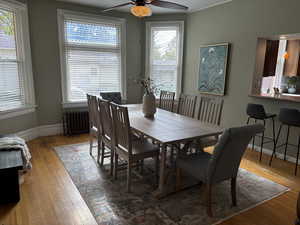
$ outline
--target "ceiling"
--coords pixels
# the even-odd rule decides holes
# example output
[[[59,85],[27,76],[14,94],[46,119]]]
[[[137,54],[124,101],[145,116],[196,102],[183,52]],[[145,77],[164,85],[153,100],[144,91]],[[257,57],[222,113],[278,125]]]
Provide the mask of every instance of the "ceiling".
[[[233,0],[165,0],[172,2],[188,6],[189,8],[188,12],[192,12],[200,10],[211,7],[217,5],[232,1]],[[58,0],[61,1],[75,3],[83,5],[87,5],[94,6],[102,8],[107,8],[116,5],[125,3],[131,1],[129,0]],[[157,7],[152,5],[151,7],[152,9],[154,14],[171,13],[176,13],[181,12],[183,11],[177,10],[173,10]],[[118,9],[116,10],[121,11],[129,11],[129,6],[125,6]]]

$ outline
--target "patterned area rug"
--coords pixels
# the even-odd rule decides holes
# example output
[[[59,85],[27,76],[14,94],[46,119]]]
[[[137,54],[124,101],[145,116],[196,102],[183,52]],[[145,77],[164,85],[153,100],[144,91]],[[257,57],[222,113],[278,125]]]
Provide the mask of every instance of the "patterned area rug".
[[[130,224],[153,225],[171,225],[175,224],[184,225],[204,225],[217,224],[247,209],[252,208],[289,190],[288,188],[256,175],[240,168],[238,179],[237,193],[238,207],[231,207],[230,182],[224,182],[216,186],[214,190],[213,203],[214,218],[209,218],[206,213],[204,190],[199,184],[193,187],[166,197],[160,200],[155,199],[151,193],[155,188],[153,185],[154,176],[151,167],[154,162],[150,159],[146,164],[146,168],[143,176],[134,172],[132,184],[132,193],[126,193],[126,171],[119,172],[118,180],[114,181],[109,175],[108,169],[108,165],[100,169],[94,158],[89,155],[89,148],[87,143],[56,147],[55,150],[90,209],[97,221],[99,225],[121,225]]]

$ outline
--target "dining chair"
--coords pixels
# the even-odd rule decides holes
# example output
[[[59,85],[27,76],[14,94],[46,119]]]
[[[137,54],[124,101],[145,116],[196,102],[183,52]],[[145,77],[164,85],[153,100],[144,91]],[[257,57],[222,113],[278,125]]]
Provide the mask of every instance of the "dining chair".
[[[223,181],[231,179],[231,193],[233,206],[237,206],[236,195],[236,185],[239,168],[242,157],[249,143],[255,134],[263,132],[264,126],[260,124],[255,124],[241,127],[226,129],[223,133],[215,147],[213,154],[203,152],[200,154],[184,156],[178,158],[176,163],[177,169],[177,181],[180,180],[180,174],[182,170],[205,184],[206,184],[207,198],[207,214],[212,218],[212,190],[213,186]],[[176,182],[179,187],[180,183]]]
[[[204,123],[214,126],[220,126],[221,119],[223,107],[223,99],[219,97],[207,96],[201,96],[198,111],[197,119]],[[218,136],[212,136],[210,137],[202,138],[202,139],[198,141],[198,144],[202,146],[200,147],[198,146],[199,150],[201,147],[202,149],[208,147],[212,146],[216,144],[218,140]]]
[[[189,95],[181,94],[179,98],[177,109],[177,112],[178,114],[193,118],[195,113],[195,108],[197,101],[197,96],[191,95]]]
[[[113,127],[112,116],[111,105],[108,100],[100,99],[99,97],[98,101],[100,118],[101,128],[101,139],[102,143],[101,154],[101,160],[100,165],[103,166],[105,157],[106,158],[110,158],[110,167],[111,165],[110,172],[112,176],[113,174],[113,143],[112,145],[113,137]],[[100,156],[98,159],[98,163],[100,161],[99,160]]]
[[[122,100],[121,93],[119,92],[100,92],[100,96],[105,100],[107,100],[111,102],[113,102],[117,104],[122,104]]]
[[[176,92],[163,91],[163,89],[160,93],[159,106],[159,108],[172,112],[173,112],[174,105],[175,93]]]
[[[97,114],[98,108],[97,101],[97,97],[92,95],[87,94],[88,111],[89,117],[89,149],[91,157],[92,155],[92,151],[94,147],[97,147],[98,151],[98,158],[101,148],[101,139],[99,118],[99,114]],[[94,142],[95,138],[97,141],[97,146],[94,146]]]
[[[123,107],[119,105],[111,103],[113,123],[114,141],[113,140],[114,146],[114,178],[117,179],[118,165],[119,157],[127,162],[127,191],[130,192],[131,186],[131,178],[132,168],[138,163],[142,161],[147,158],[155,158],[156,177],[158,176],[159,156],[159,147],[150,143],[147,139],[136,139],[133,141],[130,125],[127,107]]]

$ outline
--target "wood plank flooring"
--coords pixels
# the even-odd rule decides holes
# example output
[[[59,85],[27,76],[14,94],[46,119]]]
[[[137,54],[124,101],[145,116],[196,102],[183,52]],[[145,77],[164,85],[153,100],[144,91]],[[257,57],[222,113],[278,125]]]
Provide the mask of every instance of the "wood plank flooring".
[[[21,191],[21,201],[15,205],[0,206],[0,225],[96,225],[94,218],[68,174],[63,165],[51,147],[76,143],[87,141],[87,136],[83,135],[76,137],[68,137],[56,136],[39,138],[28,143],[32,153],[33,159],[33,168],[31,172],[26,175],[25,182],[22,186]],[[267,166],[269,157],[264,155],[262,163],[258,162],[259,153],[248,150],[242,162],[242,167],[252,172],[286,186],[290,187],[291,191],[265,203],[238,215],[222,223],[224,225],[292,225],[296,217],[296,205],[298,192],[300,189],[300,178],[293,175],[294,164],[275,159],[272,167]]]

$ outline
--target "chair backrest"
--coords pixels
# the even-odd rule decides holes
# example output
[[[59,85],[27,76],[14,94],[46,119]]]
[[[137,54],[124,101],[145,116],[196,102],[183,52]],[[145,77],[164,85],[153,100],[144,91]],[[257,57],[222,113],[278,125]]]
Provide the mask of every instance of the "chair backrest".
[[[113,102],[117,104],[122,104],[122,100],[121,93],[119,92],[100,92],[100,96],[105,100],[107,100],[111,102]]]
[[[197,96],[181,94],[178,102],[177,111],[178,114],[183,115],[189,117],[194,117],[195,112],[195,108],[197,100]]]
[[[279,121],[284,124],[292,126],[300,126],[300,111],[296,110],[298,109],[281,108],[280,110],[279,117]]]
[[[175,92],[163,91],[163,89],[160,93],[159,106],[159,108],[169,111],[173,112],[174,102],[175,96]]]
[[[197,119],[201,121],[202,122],[218,126],[220,125],[222,112],[223,108],[223,99],[219,97],[203,96],[200,97],[200,102],[199,106]]]
[[[98,109],[97,102],[97,97],[92,95],[87,94],[87,100],[88,108],[89,118],[90,128],[94,126],[94,127],[98,127],[99,123],[99,121],[97,121],[97,113]]]
[[[242,157],[249,143],[254,136],[258,133],[262,133],[265,127],[261,124],[256,124],[240,127],[232,128],[225,130],[223,134],[216,145],[214,151],[208,170],[208,180],[211,184],[223,181],[237,176],[238,171]]]
[[[99,98],[98,101],[100,118],[101,128],[101,136],[105,138],[111,140],[113,139],[113,127],[112,118],[111,103],[110,105],[109,101],[105,100]]]
[[[265,110],[263,105],[257,104],[249,103],[247,106],[246,112],[248,116],[256,119],[264,119],[266,116]]]
[[[125,107],[112,103],[111,106],[113,118],[113,122],[114,142],[116,149],[117,147],[116,151],[120,149],[126,152],[130,155],[132,154],[132,147],[130,125],[127,106]]]

